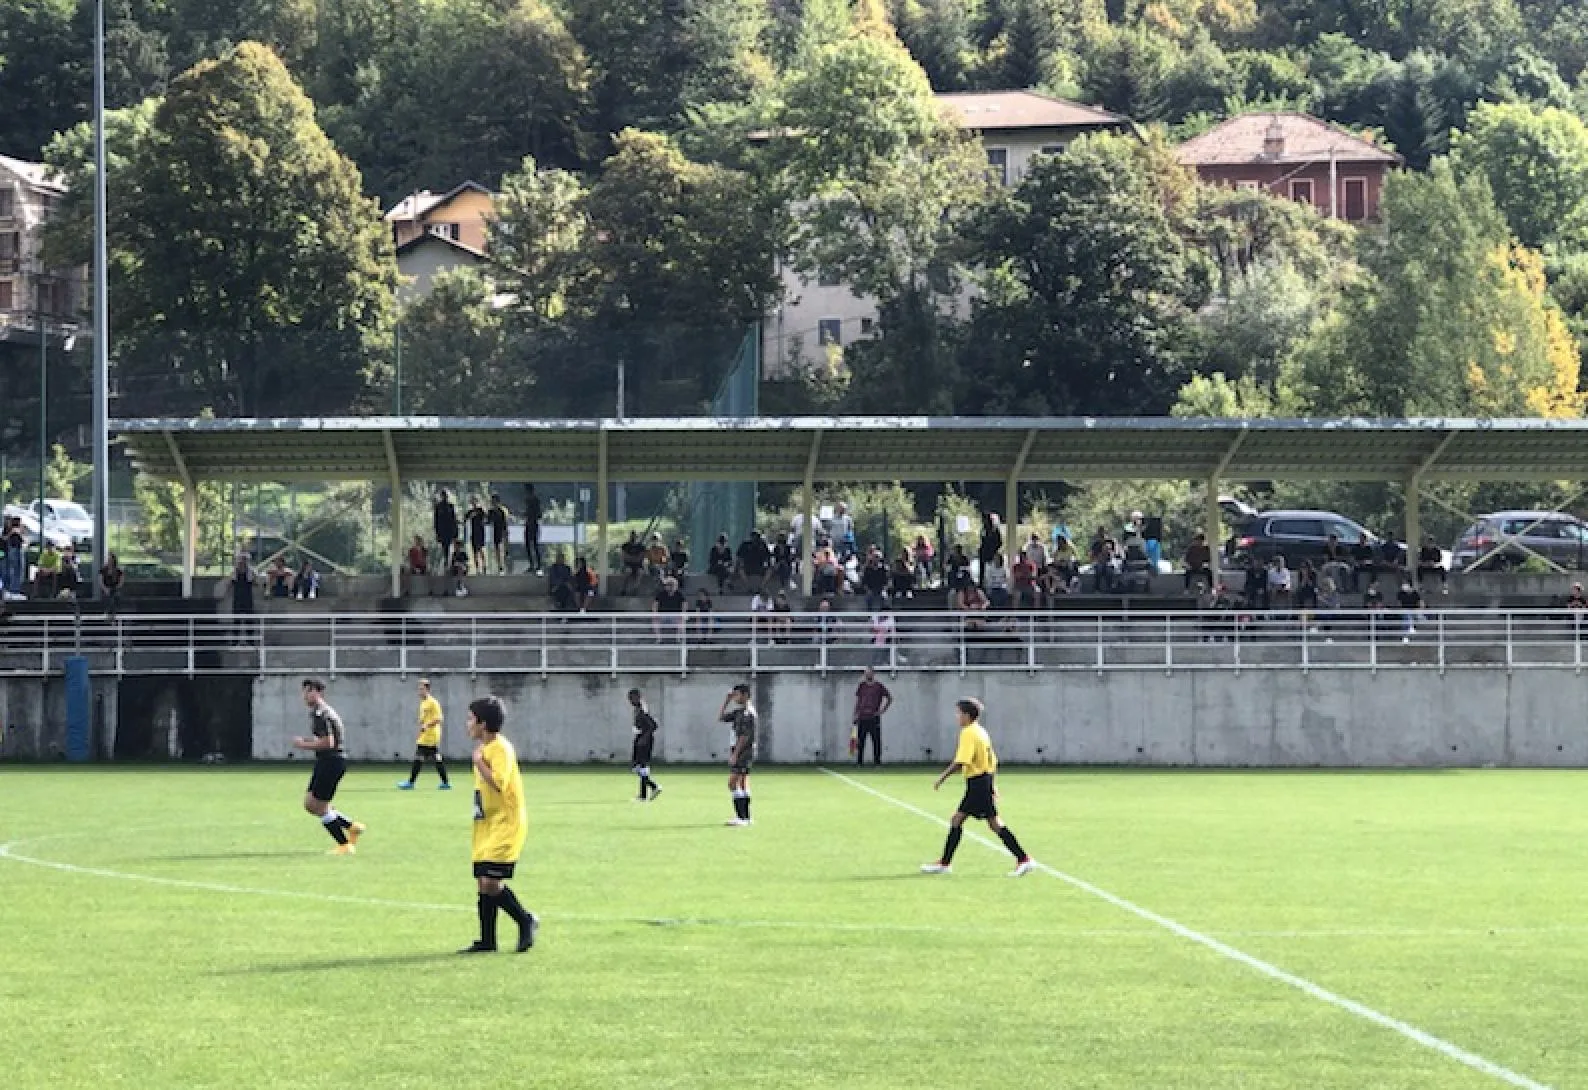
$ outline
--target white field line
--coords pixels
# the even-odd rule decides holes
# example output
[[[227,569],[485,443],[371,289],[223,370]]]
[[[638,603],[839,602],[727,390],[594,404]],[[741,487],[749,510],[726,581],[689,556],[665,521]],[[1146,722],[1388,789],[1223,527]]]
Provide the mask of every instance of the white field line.
[[[1551,1090],[1545,1085],[1413,1026],[1341,995],[1142,906],[1046,864],[1037,863],[1038,869],[1119,909],[1325,1003],[1341,1009],[1443,1055],[1467,1067],[1526,1090]],[[893,806],[946,828],[947,820],[833,770],[822,768],[825,774]],[[1001,843],[979,833],[967,830],[967,837],[998,853],[1006,852]]]

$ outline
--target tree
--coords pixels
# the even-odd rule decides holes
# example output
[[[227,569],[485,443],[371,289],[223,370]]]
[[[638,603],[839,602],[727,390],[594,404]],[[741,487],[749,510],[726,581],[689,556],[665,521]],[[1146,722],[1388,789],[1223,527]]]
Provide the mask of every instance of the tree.
[[[0,6],[0,101],[6,104],[4,121],[0,121],[0,145],[10,154],[35,159],[54,134],[86,116],[89,55],[85,45],[74,35],[75,0],[13,0]]]
[[[376,346],[389,332],[396,267],[378,206],[362,196],[359,171],[336,151],[315,123],[312,105],[268,47],[246,43],[179,76],[162,102],[118,118],[111,221],[113,320],[124,412],[193,412],[208,406],[223,414],[260,415],[300,412],[307,394],[321,412],[345,410],[360,400]],[[72,261],[85,259],[92,169],[88,133],[82,127],[51,145],[51,161],[69,176],[72,191],[51,243]]]
[[[1087,137],[1071,145],[1063,156],[1040,159],[1009,199],[989,215],[981,233],[980,257],[989,271],[985,299],[978,303],[973,337],[985,365],[966,377],[974,392],[960,411],[1071,414],[1157,413],[1165,410],[1185,376],[1191,312],[1205,299],[1207,274],[1203,263],[1173,229],[1150,151],[1129,138]]]
[[[1556,243],[1581,244],[1588,229],[1588,125],[1571,113],[1553,108],[1542,109],[1523,104],[1482,104],[1472,113],[1466,133],[1457,133],[1452,146],[1452,161],[1458,173],[1480,173],[1486,180],[1515,237],[1525,246],[1539,248]]]
[[[963,91],[969,84],[969,72],[975,54],[970,39],[970,21],[965,0],[906,0],[897,19],[899,35],[906,47],[925,72],[933,88],[939,91]]]
[[[405,405],[421,413],[457,416],[520,416],[531,414],[534,374],[513,354],[505,313],[495,305],[495,293],[489,281],[476,270],[464,267],[441,272],[433,279],[430,293],[406,307],[401,320]]]
[[[1547,296],[1542,264],[1534,253],[1514,245],[1482,175],[1459,180],[1446,161],[1438,161],[1427,176],[1397,175],[1386,188],[1383,206],[1388,229],[1383,245],[1370,250],[1367,265],[1376,276],[1348,292],[1339,312],[1321,324],[1297,355],[1309,402],[1324,414],[1414,415],[1577,415],[1579,357],[1562,315]]]
[[[382,42],[380,50],[359,64],[351,75],[326,72],[327,87],[343,86],[354,95],[349,103],[328,113],[328,127],[366,171],[371,188],[389,203],[419,188],[443,190],[468,179],[493,187],[528,155],[557,167],[576,168],[585,163],[592,143],[586,131],[592,120],[591,74],[586,54],[546,0],[446,0],[442,3],[393,12],[367,11],[361,24]]]

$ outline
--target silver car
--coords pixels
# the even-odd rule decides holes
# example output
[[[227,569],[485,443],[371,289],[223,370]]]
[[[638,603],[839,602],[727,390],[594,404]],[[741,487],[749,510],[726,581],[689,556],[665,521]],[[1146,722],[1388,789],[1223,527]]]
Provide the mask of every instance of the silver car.
[[[1465,530],[1453,549],[1455,570],[1463,570],[1483,559],[1482,570],[1504,570],[1521,565],[1534,553],[1565,568],[1583,569],[1588,558],[1588,524],[1567,513],[1540,511],[1504,511],[1483,515]]]

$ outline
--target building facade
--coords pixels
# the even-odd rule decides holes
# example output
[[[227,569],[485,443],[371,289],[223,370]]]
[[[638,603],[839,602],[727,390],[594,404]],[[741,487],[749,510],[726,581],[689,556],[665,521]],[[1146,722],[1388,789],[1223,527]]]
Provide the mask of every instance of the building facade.
[[[1378,221],[1382,191],[1387,174],[1402,162],[1398,155],[1321,120],[1298,113],[1263,113],[1238,116],[1179,146],[1176,157],[1208,183],[1262,191],[1310,205],[1321,215],[1360,224]]]
[[[1032,91],[945,93],[936,96],[941,106],[967,130],[977,133],[986,152],[989,169],[1000,184],[1017,185],[1038,156],[1060,154],[1071,141],[1089,133],[1128,130],[1132,124],[1120,115]],[[848,284],[816,278],[812,279],[785,265],[779,270],[783,285],[783,298],[764,323],[762,353],[764,374],[768,379],[837,364],[844,346],[874,335],[878,313],[875,300],[856,293]]]
[[[470,180],[441,195],[424,189],[403,200],[384,215],[391,229],[399,270],[403,278],[398,297],[405,302],[428,295],[435,274],[456,267],[483,265],[488,242],[488,226],[494,214],[494,195],[484,187]]]
[[[67,190],[44,165],[0,156],[0,340],[38,342],[41,330],[53,341],[75,333],[88,300],[87,267],[59,268],[46,265],[43,250],[43,229]]]

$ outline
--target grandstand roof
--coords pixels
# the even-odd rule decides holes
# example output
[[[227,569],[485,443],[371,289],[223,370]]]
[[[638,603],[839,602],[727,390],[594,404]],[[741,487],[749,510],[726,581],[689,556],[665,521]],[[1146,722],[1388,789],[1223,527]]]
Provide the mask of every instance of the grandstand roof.
[[[1588,480],[1588,421],[1531,419],[1279,420],[1148,418],[941,418],[913,417],[567,420],[400,417],[301,419],[142,419],[114,421],[112,428],[140,471],[170,480],[385,480],[395,471],[408,480],[502,479],[585,481],[597,479],[604,447],[608,479],[616,481],[751,480],[766,482],[835,481],[1058,480],[1187,479],[1261,480],[1280,479],[1403,480],[1416,473],[1424,480]]]

